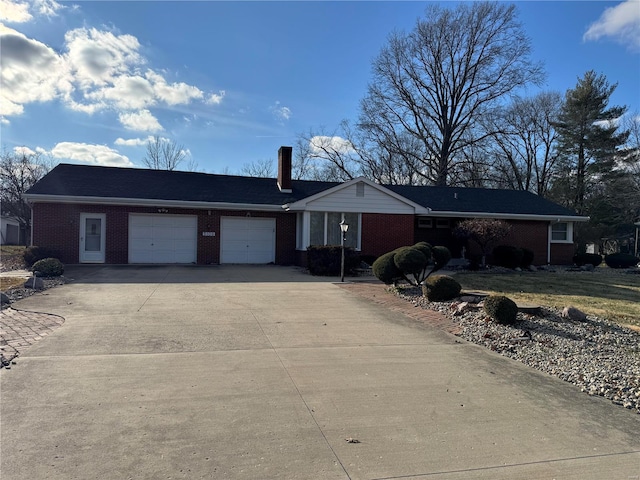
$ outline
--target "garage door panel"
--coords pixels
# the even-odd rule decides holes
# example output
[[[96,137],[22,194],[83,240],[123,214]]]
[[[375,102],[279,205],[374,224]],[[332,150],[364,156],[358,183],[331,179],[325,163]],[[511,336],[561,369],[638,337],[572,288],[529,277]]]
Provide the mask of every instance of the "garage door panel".
[[[221,222],[221,263],[254,263],[258,264],[271,263],[275,261],[275,233],[276,223],[274,218],[268,218],[222,217]]]
[[[197,256],[196,250],[197,238],[197,217],[182,215],[141,215],[131,214],[129,220],[129,263],[195,263]]]

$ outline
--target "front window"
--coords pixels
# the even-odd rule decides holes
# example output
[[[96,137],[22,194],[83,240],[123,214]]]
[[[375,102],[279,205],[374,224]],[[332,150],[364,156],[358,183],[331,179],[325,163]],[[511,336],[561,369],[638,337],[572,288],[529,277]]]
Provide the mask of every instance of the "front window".
[[[568,224],[565,222],[558,223],[552,224],[551,235],[551,241],[568,241]]]
[[[341,245],[341,234],[340,223],[343,219],[349,226],[346,236],[345,246],[354,248],[358,248],[359,230],[359,213],[319,212],[310,212],[310,245]]]

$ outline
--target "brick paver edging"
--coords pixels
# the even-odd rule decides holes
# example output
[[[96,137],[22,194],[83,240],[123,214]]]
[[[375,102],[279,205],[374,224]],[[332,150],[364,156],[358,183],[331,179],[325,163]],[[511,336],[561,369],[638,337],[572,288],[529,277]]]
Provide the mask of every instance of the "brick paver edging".
[[[379,283],[354,282],[350,283],[338,284],[344,289],[354,294],[381,305],[389,309],[403,314],[415,320],[417,320],[425,324],[448,332],[454,334],[459,333],[459,326],[449,318],[439,312],[423,308],[399,297],[388,291],[386,285]]]
[[[49,334],[62,325],[65,321],[63,317],[57,315],[45,313],[20,310],[9,307],[0,310],[0,368],[5,367],[10,369],[11,361],[15,358],[28,347]]]

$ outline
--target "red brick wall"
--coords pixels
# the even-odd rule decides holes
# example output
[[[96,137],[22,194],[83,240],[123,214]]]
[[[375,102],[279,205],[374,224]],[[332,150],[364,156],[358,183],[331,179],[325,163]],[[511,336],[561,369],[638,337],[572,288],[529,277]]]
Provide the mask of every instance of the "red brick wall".
[[[575,253],[575,247],[573,244],[569,244],[551,243],[551,265],[573,265],[573,257]]]
[[[361,251],[362,255],[369,255],[378,256],[402,246],[410,245],[414,244],[414,215],[398,214],[368,214],[362,213]]]
[[[85,204],[81,205],[45,203],[36,203],[33,207],[33,244],[54,249],[63,263],[74,264],[79,263],[79,235],[80,213],[106,213],[106,243],[105,262],[109,264],[128,264],[128,225],[129,213],[158,214],[157,208],[151,207],[111,206]],[[220,216],[246,216],[248,212],[253,217],[267,217],[276,219],[276,264],[289,265],[295,263],[295,214],[268,212],[208,210],[169,208],[167,214],[196,215],[198,232],[197,241],[197,264],[218,264],[220,260]],[[214,231],[215,237],[201,236],[203,231]]]
[[[548,223],[537,221],[509,221],[511,228],[510,234],[498,243],[505,245],[510,245],[522,248],[526,248],[534,252],[534,256],[533,265],[542,265],[547,264]]]
[[[542,221],[517,221],[513,220],[508,222],[512,227],[510,234],[498,243],[500,244],[516,246],[522,248],[526,248],[534,252],[534,265],[546,265],[548,261],[548,229],[549,223]],[[551,243],[551,264],[556,265],[569,265],[573,263],[574,244],[565,244]],[[470,252],[478,254],[480,251],[474,243],[470,242]],[[489,255],[487,261],[491,263],[491,255]]]

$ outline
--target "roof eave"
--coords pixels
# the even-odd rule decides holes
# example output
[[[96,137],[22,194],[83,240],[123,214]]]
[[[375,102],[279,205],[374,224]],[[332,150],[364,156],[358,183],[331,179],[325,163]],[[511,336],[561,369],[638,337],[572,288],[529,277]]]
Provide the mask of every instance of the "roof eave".
[[[435,217],[468,218],[485,218],[511,220],[533,220],[538,221],[567,222],[584,222],[589,221],[590,217],[586,216],[550,214],[515,214],[503,213],[481,212],[438,211],[432,211],[428,216]]]
[[[29,203],[55,203],[109,205],[134,206],[168,207],[181,208],[212,209],[242,210],[265,211],[282,211],[282,205],[221,202],[210,202],[158,199],[138,199],[114,197],[69,196],[57,195],[29,194],[25,194],[24,197]]]

